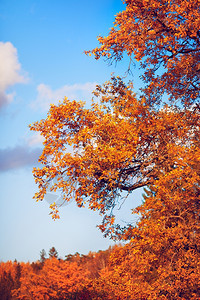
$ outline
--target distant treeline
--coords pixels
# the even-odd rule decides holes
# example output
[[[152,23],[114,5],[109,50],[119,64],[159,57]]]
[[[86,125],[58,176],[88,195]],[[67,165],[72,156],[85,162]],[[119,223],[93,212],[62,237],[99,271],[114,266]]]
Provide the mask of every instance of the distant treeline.
[[[172,249],[162,248],[161,254],[159,242],[155,243],[151,240],[148,245],[143,238],[143,242],[142,249],[136,242],[136,238],[123,245],[117,245],[104,251],[90,252],[86,256],[78,253],[66,255],[64,259],[59,258],[58,253],[54,247],[50,249],[47,257],[45,250],[40,251],[40,258],[37,262],[27,263],[14,261],[0,262],[0,300],[13,300],[17,299],[26,300],[32,300],[36,299],[41,300],[148,300],[152,299],[173,300],[183,299],[188,300],[195,300],[200,299],[200,282],[198,262],[199,252],[199,245],[195,244],[189,247],[184,244],[183,250],[179,248],[170,258],[166,255]]]
[[[48,259],[44,248],[40,253],[40,260],[30,263],[18,262],[16,261],[0,262],[0,300],[28,299],[61,299],[109,299],[103,288],[103,280],[104,274],[110,270],[109,261],[110,254],[119,246],[114,247],[110,247],[108,250],[95,252],[91,252],[87,255],[79,254],[77,251],[74,255],[70,254],[66,255],[64,259],[59,258],[58,253],[54,247],[50,248]]]

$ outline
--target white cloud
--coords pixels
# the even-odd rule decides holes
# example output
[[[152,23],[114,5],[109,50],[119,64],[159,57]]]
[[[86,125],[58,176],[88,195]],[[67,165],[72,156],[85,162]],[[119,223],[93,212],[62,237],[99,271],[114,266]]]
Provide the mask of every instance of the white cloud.
[[[44,142],[44,137],[38,132],[35,133],[28,139],[27,144],[30,146],[37,146],[35,145],[39,146],[42,146],[43,140]]]
[[[65,97],[69,98],[71,100],[82,100],[86,101],[91,99],[92,91],[95,90],[97,83],[93,82],[88,82],[84,84],[65,85],[59,89],[53,90],[50,86],[43,84],[38,85],[37,89],[38,93],[36,100],[32,103],[32,108],[41,108],[44,110],[48,110],[51,103],[52,104],[56,104]]]
[[[17,49],[9,42],[0,42],[0,95],[0,108],[9,103],[13,100],[15,93],[12,93],[8,94],[7,92],[8,88],[18,83],[25,83],[28,79],[23,75],[20,73],[22,72],[20,62],[19,64],[17,53]]]

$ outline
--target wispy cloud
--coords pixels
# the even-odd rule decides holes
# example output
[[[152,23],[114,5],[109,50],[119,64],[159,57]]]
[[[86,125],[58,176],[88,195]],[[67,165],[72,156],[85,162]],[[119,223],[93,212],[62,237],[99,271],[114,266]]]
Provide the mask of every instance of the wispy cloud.
[[[52,104],[56,104],[65,97],[67,97],[72,100],[82,100],[86,101],[91,99],[92,91],[96,89],[95,88],[97,84],[96,82],[88,82],[83,84],[65,85],[59,89],[53,90],[50,86],[43,84],[38,85],[37,90],[38,94],[36,100],[31,104],[32,108],[39,108],[44,110],[48,110],[51,103]]]
[[[22,69],[20,64],[18,60],[17,49],[9,42],[0,42],[0,96],[0,109],[4,106],[12,101],[15,95],[15,93],[8,93],[7,90],[12,86],[18,83],[23,83],[27,82],[27,77],[22,74]]]
[[[10,170],[23,168],[28,167],[36,166],[38,163],[38,159],[42,152],[41,148],[33,148],[26,144],[21,146],[21,145],[13,147],[13,148],[9,147],[4,149],[0,149],[0,172],[10,171]]]
[[[42,148],[42,144],[44,140],[44,137],[38,132],[34,132],[36,133],[33,133],[31,137],[27,140],[27,144],[30,146],[41,146]]]

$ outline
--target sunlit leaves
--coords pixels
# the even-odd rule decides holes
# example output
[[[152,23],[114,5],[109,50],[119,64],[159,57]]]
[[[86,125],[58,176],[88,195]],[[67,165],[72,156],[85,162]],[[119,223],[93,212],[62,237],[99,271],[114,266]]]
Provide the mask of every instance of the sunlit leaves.
[[[157,103],[161,100],[164,93],[168,94],[171,100],[178,102],[182,101],[186,105],[191,104],[199,98],[199,93],[200,67],[199,63],[200,53],[200,17],[199,0],[194,0],[187,1],[177,0],[170,1],[164,0],[160,1],[156,0],[150,1],[136,0],[138,1],[125,0],[126,8],[125,10],[117,14],[114,25],[107,37],[99,37],[98,39],[101,46],[91,51],[86,51],[86,53],[93,53],[97,59],[104,55],[111,60],[121,60],[124,52],[136,59],[144,70],[143,79],[147,86],[143,90],[144,94],[148,97],[150,103]]]
[[[91,109],[84,108],[84,104],[66,99],[57,106],[52,106],[46,119],[32,125],[31,129],[41,132],[45,139],[43,153],[39,161],[45,166],[34,170],[34,175],[40,191],[35,195],[36,199],[42,200],[51,181],[57,176],[57,181],[51,188],[55,190],[60,189],[63,193],[63,200],[68,201],[75,200],[80,207],[88,202],[90,208],[105,213],[111,214],[111,219],[105,217],[102,229],[105,232],[105,223],[110,220],[107,224],[113,225],[113,210],[116,204],[116,200],[120,201],[122,191],[127,194],[140,187],[153,184],[168,172],[175,172],[178,178],[178,168],[183,168],[184,172],[188,167],[183,158],[192,155],[198,150],[199,144],[193,145],[193,141],[198,135],[198,110],[180,110],[175,107],[171,108],[167,106],[160,110],[153,109],[146,103],[145,98],[137,100],[135,94],[119,79],[113,77],[112,81],[97,87],[95,94],[100,100],[100,104],[92,104]],[[53,218],[58,218],[58,210],[56,206],[51,205]]]

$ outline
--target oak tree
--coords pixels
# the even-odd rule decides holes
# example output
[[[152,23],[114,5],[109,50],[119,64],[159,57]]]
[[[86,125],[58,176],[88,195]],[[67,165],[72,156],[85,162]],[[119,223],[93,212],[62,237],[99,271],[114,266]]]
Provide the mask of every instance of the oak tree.
[[[83,103],[65,99],[59,106],[52,105],[46,119],[34,124],[31,129],[39,132],[45,137],[43,153],[39,161],[45,166],[34,169],[34,175],[39,187],[39,191],[35,196],[37,200],[42,200],[51,181],[56,177],[57,181],[53,184],[52,189],[61,189],[63,193],[63,198],[66,202],[74,199],[80,207],[87,203],[92,210],[99,210],[104,216],[104,223],[100,228],[106,233],[106,224],[113,229],[114,225],[114,209],[126,194],[128,195],[136,189],[150,184],[154,184],[168,173],[175,172],[181,167],[184,171],[194,166],[188,166],[184,159],[195,155],[197,165],[200,161],[196,155],[199,151],[199,112],[197,108],[181,110],[175,107],[166,106],[159,110],[154,109],[148,105],[144,97],[138,100],[130,87],[125,85],[121,79],[113,78],[111,82],[106,84],[102,87],[98,85],[95,95],[100,98],[100,104],[93,103],[91,109],[85,108]],[[53,218],[58,217],[58,208],[51,204]],[[70,152],[68,146],[72,146]]]
[[[35,195],[36,200],[43,200],[49,185],[53,191],[61,189],[64,201],[75,200],[79,207],[86,205],[93,210],[98,210],[103,217],[103,222],[99,227],[106,235],[130,241],[111,257],[112,270],[103,269],[95,289],[109,292],[106,299],[199,299],[199,255],[200,229],[199,225],[200,169],[200,108],[198,102],[199,98],[200,14],[198,0],[181,1],[177,0],[125,0],[126,8],[116,16],[115,23],[107,37],[99,37],[100,47],[86,53],[93,53],[97,58],[106,57],[112,61],[122,59],[124,53],[128,54],[131,60],[136,59],[144,70],[143,77],[144,83],[139,96],[135,94],[131,83],[126,84],[120,77],[113,77],[102,86],[98,85],[94,93],[95,98],[90,108],[86,108],[82,102],[66,99],[57,105],[51,105],[47,118],[33,124],[31,130],[38,131],[44,138],[44,149],[40,158],[41,166],[33,171],[39,190]],[[115,211],[132,192],[141,187],[150,189],[146,190],[145,201],[132,212],[140,216],[136,225],[132,224],[122,227],[115,221]],[[58,208],[55,203],[50,206],[53,219],[59,217]],[[161,100],[168,94],[168,105]]]

